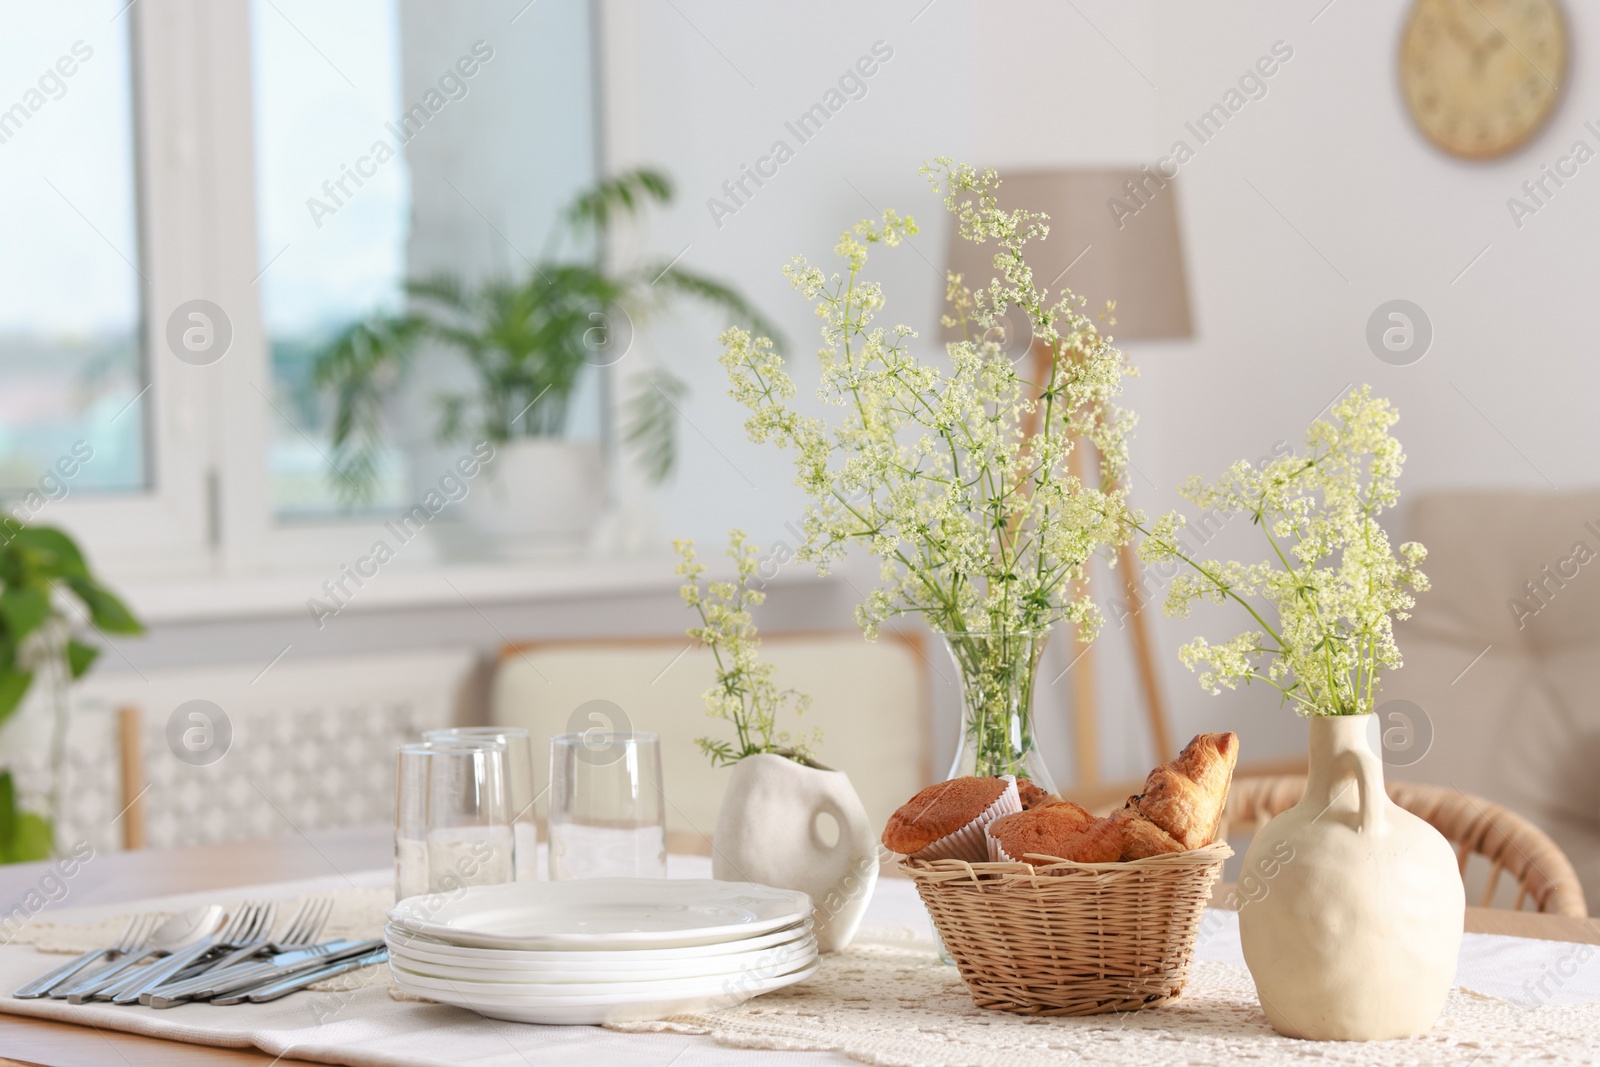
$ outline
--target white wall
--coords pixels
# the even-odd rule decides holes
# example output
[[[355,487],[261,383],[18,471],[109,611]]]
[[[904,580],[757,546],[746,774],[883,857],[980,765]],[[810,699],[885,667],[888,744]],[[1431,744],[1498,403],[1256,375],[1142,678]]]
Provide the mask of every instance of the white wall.
[[[789,330],[805,395],[815,321],[778,273],[794,252],[825,258],[838,229],[887,205],[913,213],[925,227],[914,248],[878,260],[891,303],[885,315],[932,334],[944,234],[940,209],[915,169],[936,153],[1000,167],[1150,163],[1182,136],[1198,149],[1178,180],[1196,331],[1193,341],[1129,346],[1144,375],[1128,392],[1143,421],[1134,449],[1139,503],[1152,512],[1177,503],[1167,486],[1290,441],[1348,384],[1368,382],[1397,403],[1410,462],[1404,490],[1470,484],[1573,488],[1597,480],[1596,366],[1590,351],[1593,234],[1600,217],[1600,162],[1587,168],[1518,231],[1504,201],[1579,137],[1600,148],[1581,122],[1600,113],[1586,57],[1600,46],[1600,26],[1589,11],[1569,4],[1575,54],[1567,100],[1528,149],[1500,163],[1468,164],[1440,155],[1409,124],[1394,67],[1405,4],[1076,0],[1076,4],[907,0],[893,5],[809,4],[802,10],[705,0],[610,5],[608,40],[627,53],[626,76],[610,75],[613,166],[647,159],[675,172],[682,197],[643,240],[655,252],[736,280]],[[744,441],[741,411],[726,397],[710,317],[684,315],[650,327],[639,360],[663,359],[694,383],[683,466],[674,487],[652,498],[663,531],[712,539],[734,523],[770,543],[804,507],[785,456]],[[854,101],[719,230],[704,201],[784,132],[783,127],[880,38],[896,49],[862,100]],[[1301,727],[1265,693],[1208,698],[1172,655],[1190,626],[1158,621],[1160,656],[1179,734],[1226,726],[1244,732],[1248,758],[1296,751]],[[1148,764],[1131,679],[1117,640],[1106,640],[1105,752],[1113,771],[1136,773]],[[1431,352],[1409,368],[1381,364],[1364,343],[1366,319],[1378,304],[1400,296],[1422,305],[1436,329]],[[1200,147],[1183,130],[1280,39],[1294,54],[1213,141]]]

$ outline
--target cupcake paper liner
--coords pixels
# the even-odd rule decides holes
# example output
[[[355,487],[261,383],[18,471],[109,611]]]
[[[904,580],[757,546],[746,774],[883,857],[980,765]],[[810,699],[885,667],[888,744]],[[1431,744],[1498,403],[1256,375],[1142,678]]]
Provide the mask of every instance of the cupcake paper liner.
[[[1016,862],[1005,850],[998,839],[986,833],[986,840],[990,862]]]
[[[1001,795],[971,822],[935,841],[911,857],[920,860],[958,859],[970,862],[984,862],[990,858],[987,830],[988,825],[1003,816],[1019,812],[1022,808],[1014,776],[1004,775],[1008,785]]]

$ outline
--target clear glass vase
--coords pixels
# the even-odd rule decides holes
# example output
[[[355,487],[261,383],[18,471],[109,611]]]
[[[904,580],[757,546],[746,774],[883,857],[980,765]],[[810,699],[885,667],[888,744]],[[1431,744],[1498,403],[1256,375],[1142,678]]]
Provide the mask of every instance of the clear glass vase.
[[[1032,705],[1038,665],[1049,631],[1030,631],[945,633],[941,635],[960,675],[962,690],[962,726],[957,750],[947,777],[1013,775],[1026,779],[1052,793],[1057,789],[1037,747],[1033,727]]]

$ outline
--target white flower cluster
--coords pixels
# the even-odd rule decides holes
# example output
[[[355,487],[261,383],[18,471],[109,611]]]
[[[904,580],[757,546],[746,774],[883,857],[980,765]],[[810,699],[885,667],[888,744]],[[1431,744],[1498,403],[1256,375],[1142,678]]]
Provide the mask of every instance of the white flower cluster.
[[[1178,559],[1192,568],[1169,587],[1166,613],[1185,618],[1196,600],[1233,601],[1243,606],[1260,627],[1217,645],[1198,637],[1179,651],[1190,670],[1204,664],[1199,683],[1213,694],[1258,680],[1274,686],[1304,714],[1364,714],[1372,711],[1379,670],[1401,667],[1391,620],[1407,618],[1416,593],[1428,589],[1427,577],[1417,568],[1427,554],[1422,544],[1411,542],[1392,548],[1377,516],[1398,501],[1397,482],[1404,460],[1400,444],[1388,431],[1399,418],[1392,405],[1363,386],[1337,402],[1329,420],[1316,420],[1306,433],[1307,455],[1288,455],[1257,468],[1242,460],[1214,485],[1192,480],[1183,488],[1183,496],[1206,511],[1248,514],[1272,547],[1270,559],[1253,563],[1194,561],[1178,544],[1182,518],[1174,512],[1140,528],[1147,534],[1138,551],[1147,563]],[[1277,626],[1269,624],[1251,600],[1264,601],[1277,611]]]
[[[917,230],[913,220],[888,211],[843,233],[834,251],[845,261],[846,272],[830,274],[798,257],[784,271],[823,321],[820,397],[840,410],[832,421],[802,415],[789,406],[797,391],[769,340],[735,327],[721,336],[733,397],[752,411],[745,426],[752,439],[795,450],[798,483],[810,497],[801,556],[825,572],[853,544],[863,544],[881,561],[883,582],[856,611],[867,636],[895,614],[922,613],[934,629],[949,633],[1038,631],[1070,618],[1091,638],[1100,620],[1091,599],[1074,593],[1089,558],[1098,548],[1123,544],[1131,533],[1120,478],[1132,418],[1114,405],[1126,370],[1123,356],[1081,311],[1083,299],[1064,289],[1054,298],[1036,285],[1023,253],[1026,242],[1047,236],[1045,215],[998,208],[996,174],[940,159],[923,169],[968,240],[994,244],[996,277],[972,291],[950,275],[948,326],[961,326],[966,339],[947,345],[947,367],[921,362],[910,350],[911,328],[872,324],[885,299],[881,286],[862,277],[873,245],[895,246]],[[993,338],[1002,315],[1014,309],[1027,317],[1035,342],[1050,353],[1045,381],[1029,381]],[[1088,440],[1099,456],[1096,485],[1073,475],[1070,454]]]
[[[714,766],[731,765],[746,756],[761,753],[780,754],[809,765],[813,746],[821,740],[819,730],[807,738],[797,738],[776,728],[779,713],[786,705],[799,717],[810,705],[810,697],[791,690],[779,690],[774,680],[774,665],[758,661],[759,637],[749,609],[765,601],[765,593],[749,585],[758,565],[758,550],[739,529],[732,530],[727,555],[735,562],[736,578],[732,581],[711,581],[703,590],[699,579],[707,568],[697,561],[693,540],[675,540],[674,547],[682,559],[674,570],[685,580],[680,592],[687,606],[696,611],[702,624],[685,632],[713,652],[716,664],[716,683],[703,694],[709,715],[733,723],[738,745],[711,738],[697,738],[697,745],[710,757]]]

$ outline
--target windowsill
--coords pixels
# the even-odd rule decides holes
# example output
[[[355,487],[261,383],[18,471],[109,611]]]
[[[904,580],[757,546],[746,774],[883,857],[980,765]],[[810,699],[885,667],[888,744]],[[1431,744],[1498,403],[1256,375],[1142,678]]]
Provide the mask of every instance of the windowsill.
[[[445,563],[407,568],[386,568],[357,588],[354,578],[345,580],[347,606],[340,611],[360,613],[456,605],[560,599],[583,596],[671,590],[679,583],[670,557],[622,559],[580,558],[513,562]],[[135,614],[147,624],[158,624],[269,617],[305,614],[313,597],[333,608],[337,603],[322,586],[339,572],[324,570],[261,575],[187,578],[125,583],[120,588]]]
[[[674,556],[611,558],[582,556],[511,562],[440,563],[382,570],[358,589],[350,579],[345,586],[353,592],[340,614],[393,611],[456,605],[557,600],[581,597],[675,592],[682,580],[674,573]],[[337,574],[326,570],[265,575],[196,577],[121,582],[118,589],[136,615],[148,625],[279,617],[306,614],[310,598],[335,606],[322,584]],[[785,567],[769,584],[818,580],[808,568]]]

